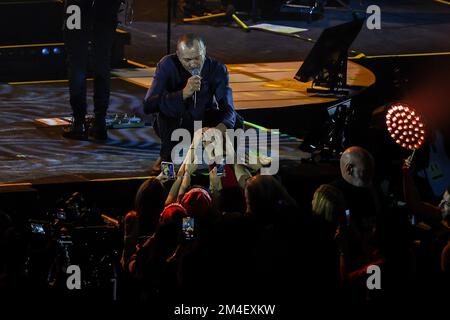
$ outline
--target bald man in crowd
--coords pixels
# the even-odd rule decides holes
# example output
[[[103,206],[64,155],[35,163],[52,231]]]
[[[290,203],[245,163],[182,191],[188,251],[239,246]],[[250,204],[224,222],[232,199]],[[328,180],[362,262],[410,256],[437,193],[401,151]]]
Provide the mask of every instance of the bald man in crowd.
[[[159,173],[161,161],[171,161],[171,151],[178,141],[171,141],[172,132],[179,127],[189,130],[192,138],[194,127],[194,121],[203,121],[203,127],[215,127],[223,132],[228,128],[243,128],[243,120],[235,113],[232,91],[229,85],[229,75],[225,65],[207,56],[205,43],[202,38],[193,34],[185,34],[178,40],[176,53],[163,57],[158,64],[153,81],[144,99],[144,113],[148,114],[155,113],[156,117],[154,128],[161,141],[160,157],[153,167],[153,173]]]
[[[341,175],[344,180],[351,185],[355,187],[360,187],[367,188],[371,186],[373,182],[374,170],[375,165],[374,160],[372,156],[368,151],[363,148],[354,146],[356,147],[351,147],[345,150],[340,159],[340,165]]]
[[[342,191],[347,205],[348,215],[351,215],[353,220],[374,220],[375,217],[382,213],[383,208],[380,198],[380,192],[374,182],[375,161],[372,155],[368,151],[361,147],[353,146],[345,150],[340,159],[340,165],[341,177],[331,184]]]

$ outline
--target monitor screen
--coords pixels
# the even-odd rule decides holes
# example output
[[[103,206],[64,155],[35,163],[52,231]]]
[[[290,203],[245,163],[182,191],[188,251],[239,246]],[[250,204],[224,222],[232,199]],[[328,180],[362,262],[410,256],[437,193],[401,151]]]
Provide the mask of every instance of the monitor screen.
[[[319,73],[321,71],[331,66],[344,54],[346,58],[350,46],[360,31],[365,20],[359,18],[352,21],[325,29],[322,33],[297,73],[294,78],[299,81],[304,82],[312,81]]]

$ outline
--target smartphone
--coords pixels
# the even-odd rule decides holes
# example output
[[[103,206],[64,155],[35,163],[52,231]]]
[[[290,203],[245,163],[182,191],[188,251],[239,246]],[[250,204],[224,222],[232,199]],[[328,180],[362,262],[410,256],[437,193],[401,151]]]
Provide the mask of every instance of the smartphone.
[[[185,240],[192,240],[194,237],[194,227],[195,223],[194,222],[194,218],[190,217],[184,217],[182,221],[182,229],[183,235]]]
[[[66,214],[64,210],[59,210],[57,213],[57,218],[60,220],[66,220]]]
[[[162,173],[170,179],[175,179],[175,171],[173,162],[161,162],[161,169]]]
[[[225,165],[223,164],[216,164],[217,174],[217,176],[223,176],[225,171]]]
[[[43,225],[38,223],[31,223],[30,226],[31,224],[31,229],[32,233],[39,234],[46,234],[45,230]]]
[[[348,209],[345,210],[346,220],[346,225],[349,226],[350,224],[350,218],[351,218],[350,214],[350,210]]]

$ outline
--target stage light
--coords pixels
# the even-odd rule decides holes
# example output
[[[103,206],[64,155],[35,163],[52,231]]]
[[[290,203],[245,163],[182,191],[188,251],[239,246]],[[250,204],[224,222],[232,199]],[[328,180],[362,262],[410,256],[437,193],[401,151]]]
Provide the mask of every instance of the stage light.
[[[56,55],[61,53],[61,49],[56,47],[54,48],[53,49],[53,54],[55,54]]]
[[[396,143],[404,148],[415,151],[423,145],[425,136],[424,124],[420,116],[414,108],[403,103],[397,103],[390,106],[386,115],[386,122],[387,128],[391,136]]]
[[[45,55],[49,55],[50,52],[48,48],[44,48],[41,50],[41,54],[47,56]]]

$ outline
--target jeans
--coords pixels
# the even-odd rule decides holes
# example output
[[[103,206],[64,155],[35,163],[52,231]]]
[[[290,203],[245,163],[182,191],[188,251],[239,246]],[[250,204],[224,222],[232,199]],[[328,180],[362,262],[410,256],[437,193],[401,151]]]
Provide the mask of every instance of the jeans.
[[[84,119],[87,112],[86,89],[87,68],[89,53],[89,40],[92,44],[94,87],[94,112],[96,117],[105,117],[109,105],[110,91],[110,62],[111,50],[117,22],[117,14],[121,0],[65,0],[64,39],[68,60],[69,72],[70,102],[73,113],[74,119]],[[74,14],[72,12],[67,14],[67,8],[72,5],[76,5],[80,8],[81,18],[81,29],[69,29],[67,25],[66,20]]]

